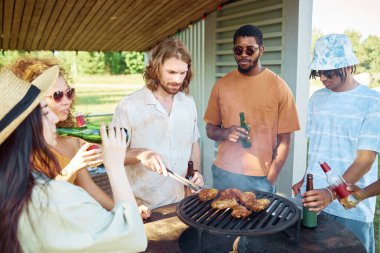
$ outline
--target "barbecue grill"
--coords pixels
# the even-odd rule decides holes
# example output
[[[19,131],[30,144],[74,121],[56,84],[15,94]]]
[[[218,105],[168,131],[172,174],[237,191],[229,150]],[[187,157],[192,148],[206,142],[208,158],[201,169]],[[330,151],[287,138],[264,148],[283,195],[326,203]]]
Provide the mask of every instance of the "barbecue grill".
[[[270,193],[258,191],[253,191],[257,198],[266,198],[271,201],[270,205],[264,210],[260,212],[254,212],[250,215],[241,219],[234,218],[231,214],[232,209],[220,210],[216,210],[211,207],[212,200],[201,202],[196,195],[189,196],[178,203],[176,210],[177,215],[181,221],[193,228],[197,229],[198,233],[198,245],[200,245],[200,253],[202,250],[202,233],[206,231],[213,234],[225,235],[248,236],[259,236],[284,231],[288,228],[297,223],[297,228],[294,235],[288,234],[289,239],[298,242],[299,238],[300,216],[300,211],[294,203],[283,197]]]

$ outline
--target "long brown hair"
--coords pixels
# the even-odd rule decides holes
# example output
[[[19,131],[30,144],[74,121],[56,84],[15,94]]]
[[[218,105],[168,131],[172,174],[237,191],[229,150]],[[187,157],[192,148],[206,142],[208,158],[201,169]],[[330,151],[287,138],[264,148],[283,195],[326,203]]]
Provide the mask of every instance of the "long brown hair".
[[[7,66],[16,76],[23,80],[30,82],[34,80],[39,76],[46,70],[53,66],[58,65],[59,67],[59,76],[63,78],[66,82],[69,87],[72,82],[71,78],[60,63],[57,58],[39,58],[27,57],[25,58],[21,58],[17,60],[13,63]],[[72,103],[69,110],[68,116],[66,120],[58,123],[57,126],[60,127],[70,127],[74,126],[74,120],[75,118],[73,114],[73,103]]]
[[[42,113],[39,105],[17,128],[0,146],[0,242],[0,252],[8,252],[21,253],[22,251],[20,243],[18,239],[18,228],[20,216],[23,210],[27,211],[27,205],[31,198],[32,190],[36,183],[34,177],[39,174],[42,179],[46,182],[56,176],[61,170],[58,162],[49,149],[43,137],[43,132]],[[40,169],[37,170],[34,165],[34,157],[40,160]]]
[[[162,66],[166,60],[173,57],[184,62],[188,64],[188,71],[182,85],[180,90],[188,94],[190,89],[188,89],[192,76],[191,62],[192,62],[190,53],[185,46],[181,41],[177,39],[170,38],[163,41],[156,46],[151,52],[151,57],[148,65],[143,73],[143,77],[146,83],[146,85],[150,90],[155,91],[160,84],[161,79],[160,72]]]

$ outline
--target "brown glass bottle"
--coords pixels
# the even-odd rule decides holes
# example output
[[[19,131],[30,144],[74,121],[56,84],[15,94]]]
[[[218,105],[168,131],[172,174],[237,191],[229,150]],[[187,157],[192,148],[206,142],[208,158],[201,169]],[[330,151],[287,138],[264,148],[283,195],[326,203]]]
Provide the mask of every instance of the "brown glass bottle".
[[[303,206],[303,218],[302,223],[303,227],[310,229],[315,229],[317,226],[317,213],[315,212],[310,211],[308,207]],[[314,190],[313,189],[313,175],[311,174],[307,174],[307,178],[306,191]]]
[[[187,173],[186,174],[185,178],[189,180],[191,180],[194,174],[194,172],[193,161],[188,161]]]

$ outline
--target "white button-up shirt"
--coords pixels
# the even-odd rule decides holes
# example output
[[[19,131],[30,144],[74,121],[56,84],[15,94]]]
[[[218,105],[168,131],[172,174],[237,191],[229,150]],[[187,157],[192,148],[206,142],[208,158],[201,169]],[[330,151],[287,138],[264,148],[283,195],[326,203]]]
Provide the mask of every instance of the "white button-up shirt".
[[[166,167],[183,176],[186,174],[187,164],[190,158],[193,143],[198,141],[199,135],[197,124],[197,113],[195,104],[193,98],[181,92],[174,95],[173,104],[170,114],[166,111],[148,88],[145,87],[124,98],[117,106],[113,119],[113,123],[128,130],[129,137],[128,144],[128,148],[146,148],[155,152],[161,156]],[[141,163],[126,166],[127,174],[138,202],[152,208],[179,201],[184,197],[184,186],[168,177],[165,177],[144,167]]]

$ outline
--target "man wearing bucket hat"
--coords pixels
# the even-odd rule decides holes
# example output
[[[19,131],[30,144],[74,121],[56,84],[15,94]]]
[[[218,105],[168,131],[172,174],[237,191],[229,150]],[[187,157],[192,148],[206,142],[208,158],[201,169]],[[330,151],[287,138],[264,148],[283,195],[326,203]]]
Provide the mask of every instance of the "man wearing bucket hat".
[[[122,252],[139,252],[145,250],[147,242],[143,224],[123,166],[126,147],[125,140],[125,133],[118,128],[110,127],[107,135],[105,125],[101,129],[103,148],[103,161],[109,175],[116,205],[112,212],[108,212],[82,189],[71,184],[64,182],[53,180],[61,170],[58,162],[50,150],[48,145],[53,145],[55,141],[55,124],[58,120],[57,116],[48,108],[44,99],[48,92],[56,81],[59,71],[58,66],[53,66],[45,71],[31,83],[19,79],[9,70],[0,70],[0,104],[2,109],[0,115],[0,252]],[[37,160],[40,166],[35,166]]]
[[[374,251],[374,244],[373,223],[376,198],[370,198],[362,201],[354,208],[347,210],[335,199],[335,195],[328,184],[325,175],[319,164],[319,160],[327,162],[335,173],[341,174],[348,184],[355,184],[362,188],[376,181],[378,170],[377,155],[380,151],[380,128],[378,124],[380,120],[380,94],[357,82],[353,77],[355,70],[355,64],[359,63],[353,51],[351,43],[347,36],[340,34],[331,34],[322,37],[316,41],[310,76],[314,78],[319,77],[325,88],[319,90],[313,94],[309,101],[306,134],[309,139],[308,160],[308,167],[306,173],[314,174],[314,184],[315,190],[306,192],[303,179],[292,187],[296,195],[301,187],[304,205],[311,207],[317,212],[323,210],[323,214],[327,215],[348,227],[361,241],[369,253]]]

